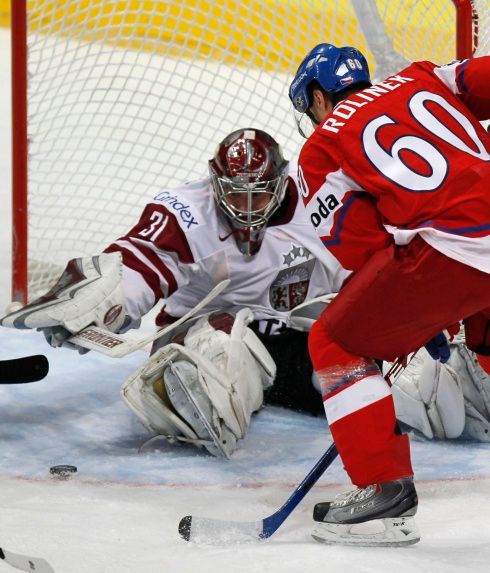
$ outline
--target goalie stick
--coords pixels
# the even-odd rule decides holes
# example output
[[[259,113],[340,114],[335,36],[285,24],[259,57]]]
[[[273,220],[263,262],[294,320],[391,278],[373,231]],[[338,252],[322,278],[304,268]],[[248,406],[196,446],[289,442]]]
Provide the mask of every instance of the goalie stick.
[[[306,495],[335,459],[338,454],[335,444],[332,444],[280,508],[269,516],[259,521],[244,522],[240,521],[232,521],[209,518],[204,518],[187,515],[180,520],[178,528],[180,536],[187,541],[195,541],[199,543],[218,544],[263,540],[272,536]],[[385,376],[385,380],[391,388],[393,379],[401,374],[416,353],[414,353],[406,357],[401,357],[394,362]]]
[[[46,376],[49,370],[49,362],[45,355],[33,355],[14,359],[0,360],[0,384],[18,384],[29,383],[41,380]]]
[[[230,282],[230,279],[225,279],[216,285],[198,304],[182,317],[166,327],[149,336],[144,337],[138,340],[132,340],[111,332],[103,328],[94,326],[88,326],[66,340],[71,343],[89,350],[94,350],[111,357],[123,357],[130,353],[143,347],[171,331],[178,326],[190,318],[207,305],[227,287]]]
[[[32,557],[11,552],[4,549],[0,548],[0,558],[12,567],[22,571],[40,573],[55,573],[53,569],[46,560],[42,558]]]

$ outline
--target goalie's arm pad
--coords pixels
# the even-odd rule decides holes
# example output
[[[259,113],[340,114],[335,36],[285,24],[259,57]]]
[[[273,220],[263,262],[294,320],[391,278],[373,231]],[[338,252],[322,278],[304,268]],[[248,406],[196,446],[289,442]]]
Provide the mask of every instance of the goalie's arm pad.
[[[56,283],[47,293],[15,312],[9,314],[1,319],[0,323],[4,326],[22,329],[42,329],[52,346],[60,346],[70,334],[75,333],[90,325],[101,326],[113,332],[120,332],[131,320],[127,318],[125,299],[122,286],[122,267],[121,256],[118,252],[70,260],[64,271]]]

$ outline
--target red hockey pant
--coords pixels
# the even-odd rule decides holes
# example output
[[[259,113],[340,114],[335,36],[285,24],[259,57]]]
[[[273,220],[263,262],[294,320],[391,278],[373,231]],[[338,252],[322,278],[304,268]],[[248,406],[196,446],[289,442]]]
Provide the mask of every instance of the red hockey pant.
[[[317,321],[310,332],[309,345],[313,365],[321,384],[325,410],[330,429],[346,471],[354,484],[360,487],[414,475],[411,465],[408,436],[398,434],[393,400],[389,386],[382,376],[375,362],[355,355],[345,351],[331,339],[322,322]]]
[[[349,280],[319,319],[339,346],[356,355],[391,361],[415,351],[427,343],[433,336],[459,321],[464,320],[467,347],[482,355],[490,356],[490,275],[451,259],[437,251],[417,236],[409,245],[402,247],[390,247],[376,253],[366,265]]]
[[[365,266],[351,278],[321,316],[310,333],[309,348],[314,368],[321,380],[325,409],[332,433],[344,465],[354,484],[359,486],[394,479],[412,474],[407,437],[398,435],[392,397],[370,358],[392,361],[417,350],[445,328],[464,319],[468,347],[483,355],[490,356],[490,275],[448,258],[417,237],[406,247],[390,247],[375,254]],[[483,367],[488,366],[488,360],[481,360]]]

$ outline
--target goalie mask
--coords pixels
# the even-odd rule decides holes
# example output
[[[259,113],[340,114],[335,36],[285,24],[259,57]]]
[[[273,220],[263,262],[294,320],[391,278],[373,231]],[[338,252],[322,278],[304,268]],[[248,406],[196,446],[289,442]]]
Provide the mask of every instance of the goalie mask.
[[[215,199],[219,208],[228,221],[240,252],[248,256],[253,256],[260,248],[267,224],[271,216],[279,207],[284,199],[288,183],[287,162],[284,158],[280,146],[270,135],[260,130],[249,128],[233,132],[220,143],[213,158],[208,162]]]

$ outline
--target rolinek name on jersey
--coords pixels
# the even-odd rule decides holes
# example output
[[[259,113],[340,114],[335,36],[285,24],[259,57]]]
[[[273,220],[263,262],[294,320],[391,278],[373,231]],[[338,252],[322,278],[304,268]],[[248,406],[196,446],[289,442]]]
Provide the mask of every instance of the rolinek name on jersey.
[[[190,210],[189,211],[190,206],[185,204],[179,200],[178,196],[171,195],[169,191],[164,191],[155,197],[155,201],[159,201],[166,204],[171,206],[173,210],[177,211],[182,221],[186,224],[188,229],[190,229],[192,225],[197,225],[198,221],[194,218]]]
[[[384,81],[356,93],[335,106],[333,110],[322,126],[322,130],[330,131],[337,134],[342,126],[346,125],[346,121],[350,119],[359,109],[385,94],[393,91],[405,83],[414,81],[413,78],[396,75]]]

